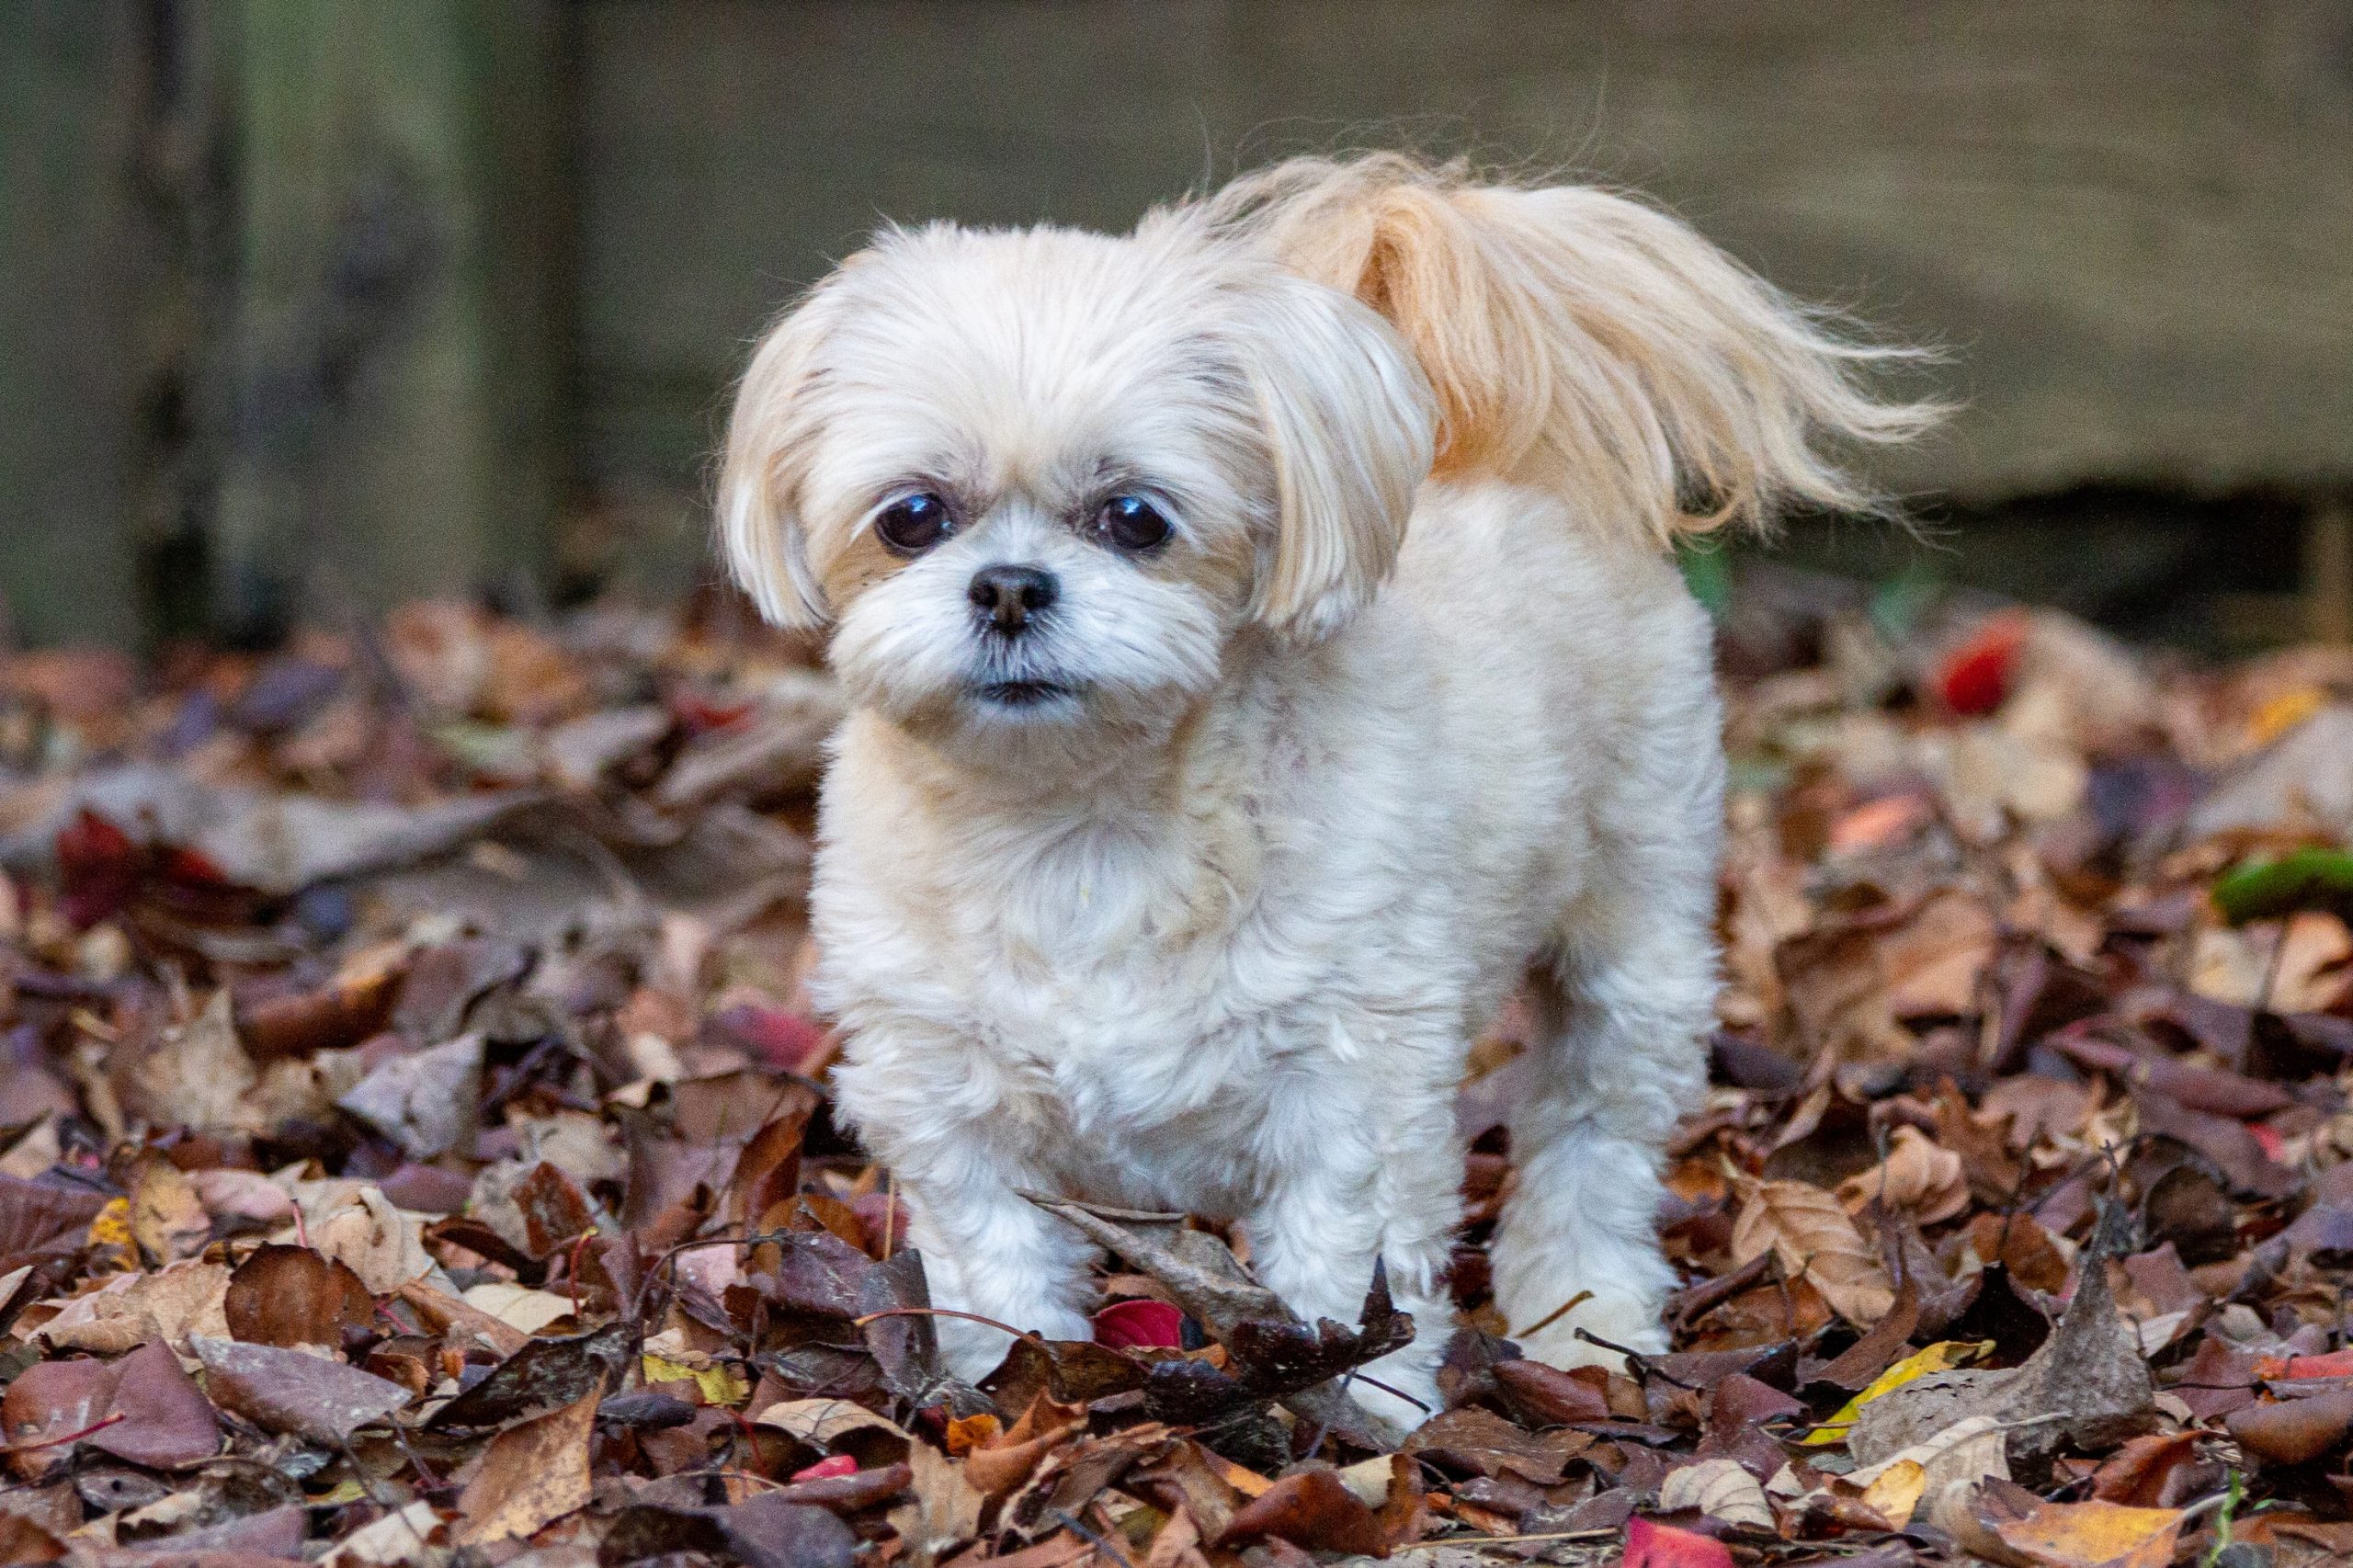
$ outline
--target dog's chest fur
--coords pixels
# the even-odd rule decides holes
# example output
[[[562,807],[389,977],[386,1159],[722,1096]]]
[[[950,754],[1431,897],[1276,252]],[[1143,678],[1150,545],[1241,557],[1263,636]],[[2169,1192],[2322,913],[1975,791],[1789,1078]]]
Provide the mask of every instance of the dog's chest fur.
[[[1286,1119],[1304,1110],[1303,1096],[1363,1093],[1367,1054],[1398,1049],[1402,1026],[1418,1040],[1463,1040],[1468,999],[1495,976],[1432,973],[1429,954],[1461,946],[1465,915],[1447,880],[1396,847],[1417,840],[1397,817],[1411,793],[1377,788],[1337,808],[1321,786],[1322,747],[1347,740],[1258,727],[1227,747],[1192,781],[1141,801],[1133,811],[975,812],[968,801],[945,811],[904,787],[904,770],[868,766],[877,738],[850,731],[830,792],[817,903],[827,1001],[855,1030],[851,1111],[884,1143],[956,1113],[976,1131],[1017,1145],[1042,1181],[1107,1201],[1204,1211],[1246,1209],[1268,1167],[1297,1156]],[[1230,747],[1245,744],[1253,766],[1238,767]]]

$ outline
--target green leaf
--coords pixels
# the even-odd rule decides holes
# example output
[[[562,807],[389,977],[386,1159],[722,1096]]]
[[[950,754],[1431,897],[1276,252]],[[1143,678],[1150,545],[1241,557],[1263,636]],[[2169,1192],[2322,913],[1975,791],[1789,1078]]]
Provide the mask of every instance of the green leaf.
[[[2234,926],[2308,910],[2325,910],[2353,916],[2353,853],[2315,847],[2298,850],[2279,859],[2244,863],[2218,879],[2211,893],[2217,910]]]
[[[1720,540],[1684,544],[1677,549],[1677,562],[1690,592],[1713,619],[1721,620],[1728,611],[1733,593],[1733,565]]]

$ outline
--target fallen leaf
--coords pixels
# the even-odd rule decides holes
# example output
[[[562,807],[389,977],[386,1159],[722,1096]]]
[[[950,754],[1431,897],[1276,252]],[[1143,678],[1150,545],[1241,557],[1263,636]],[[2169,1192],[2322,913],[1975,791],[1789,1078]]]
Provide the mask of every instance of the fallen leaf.
[[[207,1132],[233,1133],[263,1130],[253,1097],[259,1074],[236,1035],[229,995],[225,989],[214,994],[195,1018],[166,1028],[151,1044],[128,1046],[110,1070],[123,1109],[157,1126],[184,1125]]]
[[[1098,1312],[1093,1319],[1096,1343],[1113,1348],[1149,1347],[1178,1348],[1182,1345],[1183,1312],[1168,1303],[1149,1300],[1131,1300],[1111,1304]]]
[[[227,1278],[224,1302],[224,1336],[245,1342],[280,1346],[313,1346],[341,1352],[346,1332],[368,1329],[374,1317],[374,1300],[358,1276],[346,1265],[312,1249],[271,1244],[256,1250]]]
[[[2024,1519],[1996,1525],[1994,1531],[2005,1545],[2035,1568],[2168,1568],[2184,1518],[2179,1510],[2130,1507],[2102,1501],[2070,1504],[2043,1503]]]
[[[212,1458],[220,1447],[220,1430],[211,1405],[181,1369],[176,1356],[159,1340],[110,1363],[93,1360],[43,1361],[24,1369],[0,1396],[0,1426],[5,1426],[11,1459],[21,1473],[35,1477],[71,1459],[75,1441],[133,1463],[162,1469],[182,1469]]]
[[[1922,1349],[1891,1366],[1832,1415],[1800,1440],[1806,1445],[1825,1445],[1844,1441],[1864,1406],[1887,1393],[1929,1373],[1946,1371],[1984,1357],[1993,1348],[1993,1341],[1970,1342],[1941,1341]]]
[[[2011,1457],[2046,1457],[2066,1442],[2081,1447],[2102,1447],[2147,1431],[2156,1421],[2154,1387],[2133,1331],[2119,1315],[2102,1263],[2086,1248],[2075,1298],[2045,1343],[2022,1366],[2006,1370],[1934,1372],[1917,1377],[1862,1404],[1848,1436],[1848,1449],[1860,1464],[1875,1463],[1974,1415],[2010,1425]]]
[[[1725,1544],[1708,1537],[1636,1517],[1626,1523],[1626,1545],[1620,1568],[1733,1568],[1733,1561]]]
[[[1899,1528],[1908,1524],[1927,1490],[1927,1470],[1923,1461],[1900,1455],[1875,1468],[1868,1482],[1859,1473],[1850,1478],[1864,1488],[1861,1499],[1865,1506]]]
[[[511,1538],[531,1536],[548,1523],[587,1506],[592,1496],[591,1442],[601,1390],[598,1386],[568,1405],[506,1428],[491,1441],[474,1475],[457,1502],[460,1521],[452,1536],[460,1546],[476,1546]]]
[[[2203,1435],[2194,1428],[2132,1438],[2099,1466],[2093,1478],[2093,1495],[2101,1501],[2143,1507],[2169,1506],[2170,1501],[2165,1495],[2181,1467],[2196,1462],[2196,1449]]]
[[[85,811],[111,824],[137,826],[145,841],[187,848],[230,883],[275,894],[292,894],[326,880],[403,865],[453,847],[543,798],[529,790],[457,797],[417,807],[334,800],[244,786],[209,784],[160,764],[134,763],[82,778],[42,816],[0,844],[0,863],[25,864],[47,858],[58,830]]]
[[[461,1299],[464,1303],[527,1335],[536,1334],[576,1313],[574,1302],[552,1292],[494,1280],[471,1287]]]
[[[1839,1184],[1837,1198],[1851,1215],[1874,1203],[1889,1212],[1903,1211],[1923,1226],[1951,1220],[1970,1207],[1971,1196],[1960,1156],[1937,1145],[1915,1128],[1900,1125],[1893,1134],[1887,1157],[1881,1163]]]
[[[2230,1413],[2225,1422],[2232,1437],[2249,1452],[2265,1460],[2280,1464],[2302,1463],[2339,1449],[2353,1429],[2353,1387],[2301,1398],[2246,1404]]]
[[[485,1375],[431,1415],[426,1424],[436,1429],[492,1427],[575,1402],[592,1390],[620,1381],[636,1350],[639,1335],[633,1324],[615,1323],[587,1333],[569,1336],[529,1339]]]
[[[1272,1537],[1310,1551],[1325,1551],[1386,1558],[1391,1548],[1373,1510],[1351,1494],[1330,1470],[1304,1470],[1279,1478],[1269,1489],[1238,1507],[1216,1544],[1233,1546]]]
[[[1734,1262],[1744,1263],[1770,1252],[1790,1278],[1803,1278],[1813,1283],[1836,1312],[1859,1325],[1870,1326],[1893,1309],[1895,1291],[1875,1248],[1868,1244],[1833,1195],[1800,1181],[1744,1181],[1738,1184],[1744,1201],[1733,1226],[1731,1245]]]
[[[1705,1460],[1670,1471],[1660,1488],[1659,1507],[1668,1512],[1694,1509],[1722,1523],[1770,1532],[1774,1528],[1773,1516],[1761,1484],[1736,1460],[1729,1459]]]
[[[1485,1408],[1465,1406],[1441,1413],[1421,1426],[1405,1439],[1402,1451],[1489,1477],[1508,1471],[1541,1487],[1561,1482],[1566,1466],[1591,1440],[1573,1432],[1529,1433]]]
[[[748,1382],[731,1368],[717,1363],[698,1367],[674,1361],[650,1352],[641,1357],[644,1379],[650,1383],[689,1381],[695,1385],[706,1404],[731,1408],[747,1396],[750,1391]]]
[[[191,1339],[193,1352],[205,1368],[207,1392],[221,1407],[264,1428],[335,1445],[346,1442],[357,1429],[379,1421],[409,1403],[412,1395],[407,1388],[327,1358],[301,1350],[199,1336]]]
[[[1392,1450],[1403,1438],[1392,1424],[1356,1404],[1339,1387],[1336,1374],[1411,1341],[1411,1319],[1390,1312],[1385,1277],[1377,1262],[1358,1335],[1329,1321],[1310,1329],[1272,1292],[1248,1280],[1222,1243],[1200,1231],[1178,1231],[1165,1245],[1098,1216],[1079,1205],[1030,1193],[1035,1202],[1150,1275],[1218,1342],[1234,1351],[1239,1371],[1260,1373],[1265,1386],[1299,1416],[1371,1449]],[[1325,1375],[1313,1380],[1290,1375],[1299,1364]],[[1261,1349],[1265,1358],[1253,1366],[1251,1348]]]
[[[1954,1487],[1971,1488],[1988,1477],[2009,1479],[2004,1425],[1990,1416],[1971,1416],[1877,1463],[1855,1470],[1847,1480],[1865,1489],[1864,1502],[1899,1528],[1908,1523],[1923,1502],[1932,1502]]]
[[[371,1294],[385,1295],[432,1273],[436,1266],[423,1246],[421,1220],[398,1210],[377,1187],[357,1181],[298,1183],[292,1195],[304,1223],[300,1232],[319,1253],[349,1267]]]
[[[965,1477],[961,1468],[926,1443],[912,1442],[907,1456],[914,1501],[892,1512],[889,1519],[908,1549],[911,1562],[918,1568],[927,1568],[946,1553],[977,1536],[985,1498]]]
[[[471,1142],[474,1108],[480,1100],[483,1042],[479,1035],[465,1035],[428,1050],[388,1059],[335,1103],[399,1144],[413,1159],[426,1160]]]
[[[421,1499],[390,1512],[354,1531],[321,1561],[322,1568],[399,1568],[405,1564],[432,1562],[442,1534],[441,1517],[429,1501]]]
[[[184,1349],[192,1332],[219,1335],[228,1332],[223,1303],[233,1276],[223,1265],[188,1261],[149,1273],[119,1275],[98,1290],[76,1297],[33,1332],[36,1338],[57,1349],[80,1349],[102,1355],[119,1355],[158,1337],[176,1350]]]

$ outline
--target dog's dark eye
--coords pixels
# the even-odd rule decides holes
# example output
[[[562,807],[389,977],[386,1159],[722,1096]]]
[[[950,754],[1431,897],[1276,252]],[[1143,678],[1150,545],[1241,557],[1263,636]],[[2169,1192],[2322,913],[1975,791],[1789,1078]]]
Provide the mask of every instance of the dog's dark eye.
[[[1095,528],[1101,539],[1114,549],[1133,553],[1147,551],[1165,542],[1173,531],[1167,519],[1148,502],[1138,496],[1122,494],[1106,500],[1097,515]]]
[[[877,517],[874,529],[887,548],[903,554],[916,554],[938,543],[949,531],[951,521],[947,505],[938,495],[920,492],[890,504]]]

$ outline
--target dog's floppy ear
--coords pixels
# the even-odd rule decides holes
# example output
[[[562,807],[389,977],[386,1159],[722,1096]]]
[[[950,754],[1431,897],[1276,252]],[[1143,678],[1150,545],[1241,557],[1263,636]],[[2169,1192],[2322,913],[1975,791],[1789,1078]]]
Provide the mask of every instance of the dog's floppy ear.
[[[1272,537],[1262,549],[1250,613],[1254,619],[1286,636],[1312,642],[1337,630],[1367,604],[1393,568],[1417,488],[1431,468],[1436,407],[1429,383],[1398,335],[1369,309],[1339,291],[1285,274],[1267,277],[1254,290],[1243,321],[1243,350],[1257,398],[1273,477],[1276,512]]]
[[[716,512],[721,548],[732,575],[770,622],[790,630],[811,630],[826,623],[831,614],[808,557],[799,492],[816,430],[805,406],[814,357],[832,315],[830,291],[823,284],[775,324],[759,344],[736,391],[718,488]]]

